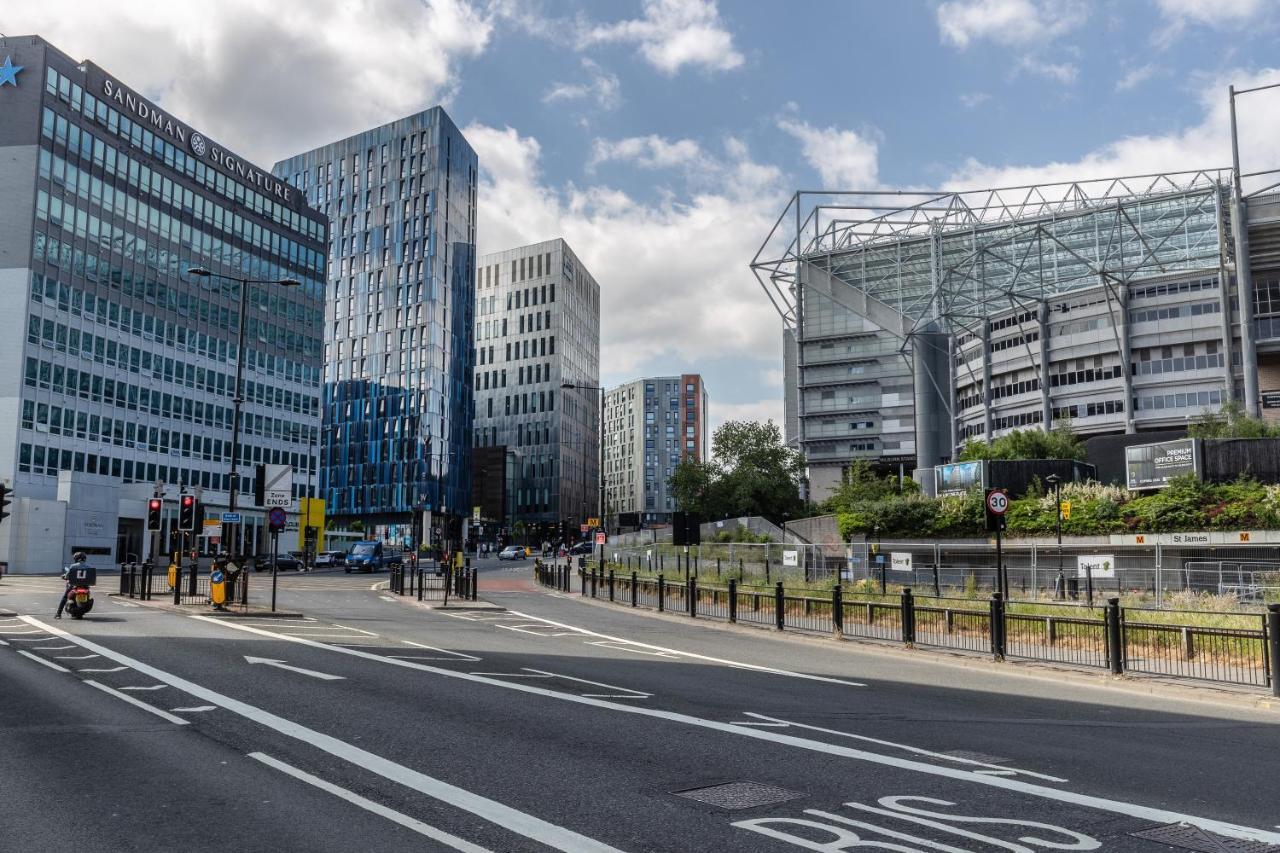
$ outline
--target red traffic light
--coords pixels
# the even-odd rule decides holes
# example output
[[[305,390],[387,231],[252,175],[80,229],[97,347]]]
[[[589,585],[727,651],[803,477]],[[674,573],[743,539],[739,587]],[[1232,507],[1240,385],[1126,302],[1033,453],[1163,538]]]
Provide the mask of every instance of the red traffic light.
[[[185,507],[191,507],[194,503],[194,497],[188,495],[182,497],[182,505]]]
[[[149,502],[149,511],[160,511],[162,506],[162,501],[159,499],[151,499]]]

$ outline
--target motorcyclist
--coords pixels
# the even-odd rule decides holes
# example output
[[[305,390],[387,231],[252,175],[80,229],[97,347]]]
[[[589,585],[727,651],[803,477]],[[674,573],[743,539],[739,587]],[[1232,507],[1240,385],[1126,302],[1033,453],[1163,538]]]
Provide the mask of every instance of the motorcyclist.
[[[55,619],[61,619],[63,611],[66,605],[72,587],[70,581],[70,574],[72,570],[84,565],[87,561],[87,555],[83,552],[78,552],[73,553],[73,563],[63,568],[62,577],[65,583],[63,593],[55,614]]]

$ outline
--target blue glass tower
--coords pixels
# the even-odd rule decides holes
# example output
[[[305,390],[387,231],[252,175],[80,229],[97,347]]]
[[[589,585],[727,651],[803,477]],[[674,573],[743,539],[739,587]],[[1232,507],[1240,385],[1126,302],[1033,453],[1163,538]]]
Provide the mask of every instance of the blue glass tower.
[[[414,514],[425,509],[452,521],[441,526],[447,539],[456,538],[458,522],[470,510],[474,293],[478,157],[443,109],[436,107],[279,162],[274,173],[298,188],[331,223],[325,317],[324,396],[320,472],[327,513],[342,523],[359,519],[367,531],[407,539]]]

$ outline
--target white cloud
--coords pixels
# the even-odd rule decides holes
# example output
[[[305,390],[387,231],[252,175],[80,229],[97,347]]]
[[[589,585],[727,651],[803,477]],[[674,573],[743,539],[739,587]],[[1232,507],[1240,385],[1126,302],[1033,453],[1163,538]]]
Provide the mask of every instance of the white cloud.
[[[1258,18],[1269,5],[1265,0],[1156,0],[1157,7],[1165,23],[1165,27],[1156,33],[1155,40],[1160,46],[1167,46],[1183,33],[1188,26],[1197,25],[1220,29],[1237,28]],[[1274,3],[1269,8],[1274,9]]]
[[[1073,82],[1078,74],[1078,69],[1074,64],[1066,62],[1062,63],[1054,63],[1041,60],[1031,56],[1023,56],[1019,61],[1017,67],[1021,70],[1051,79],[1060,83],[1069,84]]]
[[[723,153],[702,155],[706,170],[716,173],[715,191],[696,193],[679,202],[668,196],[648,204],[610,186],[549,186],[541,173],[539,141],[511,129],[472,124],[463,131],[480,155],[480,253],[563,236],[601,284],[602,356],[607,382],[640,376],[643,371],[683,364],[695,368],[707,359],[756,357],[780,364],[780,321],[747,266],[789,196],[789,189],[780,170],[755,162],[742,142],[727,139]],[[776,388],[761,388],[761,397],[771,404],[781,395]]]
[[[973,92],[971,93],[963,93],[958,97],[961,103],[965,108],[973,109],[985,103],[990,100],[992,96],[988,93],[984,92]]]
[[[582,64],[590,79],[584,83],[554,83],[543,96],[542,101],[548,103],[592,98],[601,109],[610,110],[616,109],[621,103],[621,87],[619,79],[616,75],[605,70],[592,60],[584,57]]]
[[[1020,47],[1052,39],[1079,27],[1088,18],[1088,9],[1077,0],[949,0],[938,6],[936,16],[942,40],[962,49],[977,41],[988,40],[1008,46]]]
[[[1115,90],[1119,92],[1132,90],[1149,80],[1161,69],[1154,63],[1148,63],[1126,71],[1115,84]]]
[[[878,149],[876,141],[854,131],[834,127],[818,128],[804,122],[789,118],[778,120],[778,127],[799,141],[802,154],[809,165],[817,171],[826,189],[871,189],[878,185]]]
[[[652,65],[667,74],[674,74],[686,65],[700,66],[708,70],[721,71],[731,70],[742,65],[745,58],[734,48],[733,38],[720,16],[715,0],[645,0],[643,17],[610,24],[586,26],[580,36],[581,46],[603,43],[630,43],[638,45],[641,55]]]
[[[6,3],[6,32],[35,32],[75,57],[92,60],[214,138],[265,167],[284,157],[447,100],[457,86],[457,62],[483,53],[492,35],[492,18],[467,0],[388,0],[376,3],[355,3],[344,0],[275,0],[270,4],[241,0],[200,3],[115,0],[109,3],[86,3],[75,0]]]
[[[1252,73],[1233,71],[1204,84],[1198,95],[1203,115],[1198,123],[1169,134],[1132,136],[1113,141],[1085,154],[1076,160],[1035,165],[991,165],[971,159],[953,173],[946,186],[962,187],[999,187],[1224,167],[1230,162],[1227,100],[1224,94],[1228,79],[1242,88],[1280,82],[1280,69],[1268,69]],[[1243,171],[1254,171],[1280,160],[1280,110],[1242,108],[1239,124]]]
[[[698,142],[688,139],[668,140],[655,134],[642,137],[633,137],[616,140],[594,139],[592,154],[587,169],[593,169],[599,164],[612,161],[619,162],[629,162],[646,169],[661,169],[691,166],[704,158]]]

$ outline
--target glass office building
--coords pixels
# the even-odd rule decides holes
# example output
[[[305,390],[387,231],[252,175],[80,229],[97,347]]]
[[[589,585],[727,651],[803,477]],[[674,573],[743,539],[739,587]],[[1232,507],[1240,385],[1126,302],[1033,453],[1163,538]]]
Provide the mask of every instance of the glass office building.
[[[5,310],[0,316],[0,477],[18,498],[0,529],[0,557],[15,570],[47,571],[65,564],[72,550],[87,550],[101,564],[148,554],[152,542],[143,528],[147,501],[157,483],[169,498],[162,539],[168,546],[179,489],[200,490],[209,515],[227,506],[240,286],[218,276],[300,280],[302,287],[252,286],[248,294],[240,471],[245,495],[255,463],[292,464],[295,496],[306,494],[319,427],[326,224],[290,186],[243,160],[91,62],[75,60],[36,36],[0,38],[0,62],[15,69],[0,82],[0,287]],[[259,512],[246,511],[247,547],[255,547],[263,523]],[[194,279],[186,273],[193,266],[206,267],[216,277]]]
[[[330,219],[329,272],[324,337],[325,359],[321,477],[328,513],[342,522],[361,521],[367,532],[409,543],[416,512],[430,508],[436,521],[447,516],[446,537],[459,536],[459,521],[471,512],[472,357],[478,162],[476,154],[443,109],[436,107],[281,161],[273,170]]]

